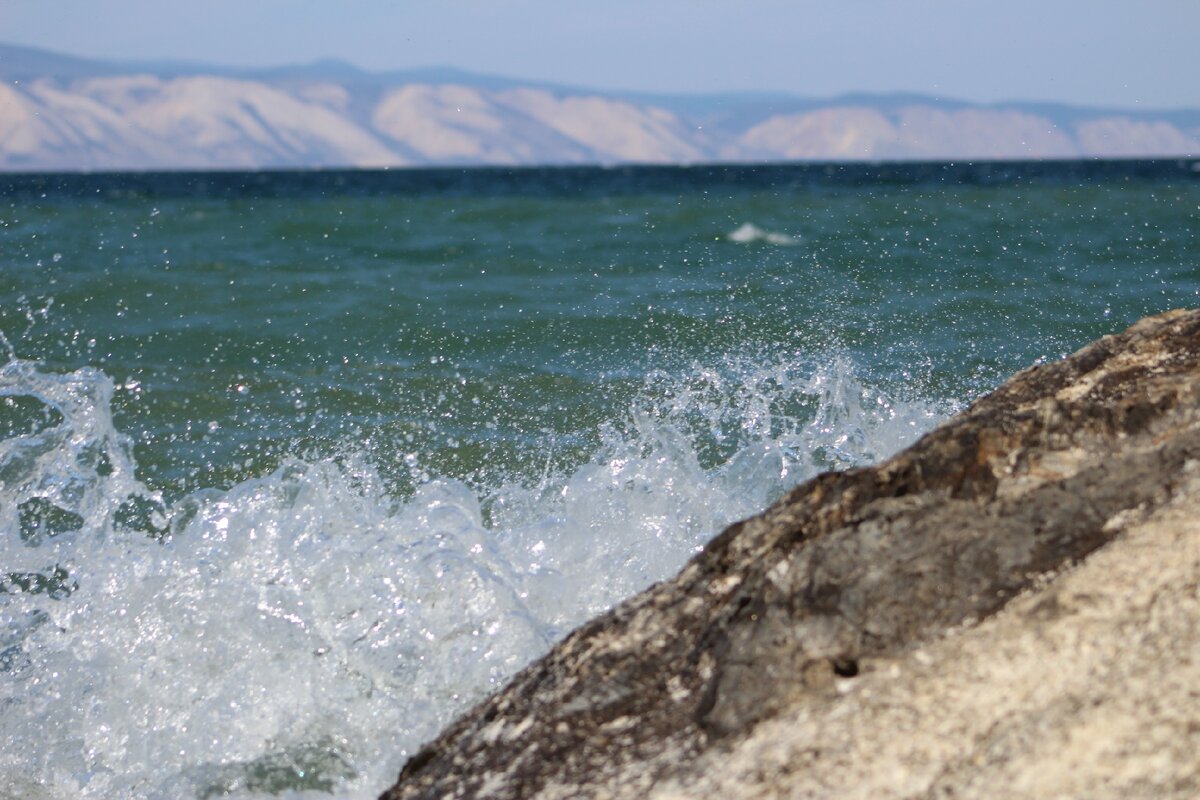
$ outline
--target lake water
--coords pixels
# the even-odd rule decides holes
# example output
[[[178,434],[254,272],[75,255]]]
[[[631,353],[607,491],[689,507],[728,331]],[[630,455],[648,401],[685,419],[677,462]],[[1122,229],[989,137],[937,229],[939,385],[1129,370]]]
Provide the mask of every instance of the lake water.
[[[820,471],[870,463],[895,451],[1023,366],[1064,355],[1147,314],[1200,303],[1200,172],[1191,161],[1062,163],[0,176],[0,797],[372,796],[386,787],[419,744],[582,621],[676,570],[714,534]]]

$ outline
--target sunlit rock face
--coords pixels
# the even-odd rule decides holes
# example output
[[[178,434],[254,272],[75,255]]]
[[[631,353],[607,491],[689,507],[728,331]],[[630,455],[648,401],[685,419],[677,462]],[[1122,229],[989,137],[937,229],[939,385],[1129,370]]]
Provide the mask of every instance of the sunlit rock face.
[[[530,89],[517,89],[501,94],[503,102],[515,111],[524,114],[577,143],[595,160],[606,161],[669,162],[692,162],[706,158],[709,154],[703,143],[676,115],[660,108],[636,104],[608,97],[557,95],[544,90]]]
[[[828,108],[801,114],[774,116],[748,130],[740,139],[748,151],[779,155],[788,159],[802,160],[821,159],[849,160],[868,159],[876,157],[882,146],[896,138],[896,129],[883,114],[873,109],[860,107]]]
[[[411,759],[385,798],[450,797],[991,797],[1000,785],[1026,796],[1194,797],[1200,791],[1195,694],[1200,615],[1200,311],[1175,311],[1146,319],[1065,359],[1027,369],[905,450],[876,466],[824,474],[796,488],[761,515],[729,527],[677,575],[583,626]]]
[[[413,84],[389,91],[372,112],[372,125],[392,142],[427,163],[462,163],[512,165],[545,161],[556,163],[576,163],[589,160],[590,151],[578,141],[509,106],[493,93],[467,86]]]
[[[1076,127],[1076,134],[1082,151],[1088,155],[1123,156],[1131,157],[1151,153],[1164,154],[1200,152],[1200,130],[1183,131],[1173,125],[1159,121],[1135,120],[1118,116],[1111,116],[1082,122]]]
[[[148,74],[87,79],[64,85],[52,80],[37,81],[28,86],[0,88],[0,104],[4,109],[0,131],[0,166],[54,169],[109,169],[291,166],[309,164],[339,164],[364,167],[406,163],[401,156],[384,146],[375,133],[365,130],[324,103],[258,82],[200,75],[164,81]]]

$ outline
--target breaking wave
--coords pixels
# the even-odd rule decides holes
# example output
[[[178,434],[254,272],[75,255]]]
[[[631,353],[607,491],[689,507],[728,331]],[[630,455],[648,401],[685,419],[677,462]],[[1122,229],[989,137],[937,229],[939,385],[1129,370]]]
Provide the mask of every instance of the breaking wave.
[[[480,491],[448,477],[426,479],[407,497],[389,492],[366,451],[335,459],[289,459],[271,474],[169,501],[140,482],[132,444],[113,426],[111,378],[90,367],[62,375],[14,358],[0,370],[0,781],[0,797],[372,796],[394,779],[405,758],[464,707],[491,691],[582,621],[676,570],[724,525],[757,511],[787,488],[819,472],[873,461],[910,442],[953,409],[946,403],[890,397],[862,381],[845,357],[796,357],[764,365],[754,358],[732,358],[717,366],[696,365],[682,375],[652,372],[622,418],[602,426],[598,450],[581,466],[534,475],[511,475]]]

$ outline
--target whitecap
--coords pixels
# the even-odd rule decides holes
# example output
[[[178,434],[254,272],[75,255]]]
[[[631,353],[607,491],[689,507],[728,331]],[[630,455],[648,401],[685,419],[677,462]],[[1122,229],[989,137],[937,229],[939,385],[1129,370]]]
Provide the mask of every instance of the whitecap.
[[[726,235],[726,240],[738,243],[746,243],[763,242],[776,245],[789,246],[800,244],[799,239],[787,234],[765,230],[749,222],[745,222],[736,229]]]

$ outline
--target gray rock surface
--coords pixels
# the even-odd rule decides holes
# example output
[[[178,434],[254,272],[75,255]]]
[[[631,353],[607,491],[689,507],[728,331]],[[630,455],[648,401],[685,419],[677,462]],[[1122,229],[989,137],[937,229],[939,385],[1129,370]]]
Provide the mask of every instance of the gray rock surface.
[[[583,627],[458,721],[410,760],[386,798],[453,797],[1171,797],[1200,797],[1200,311],[1176,311],[1146,319],[1059,362],[1024,371],[910,448],[874,467],[823,475],[797,488],[761,515],[729,527],[671,581],[657,585]]]

